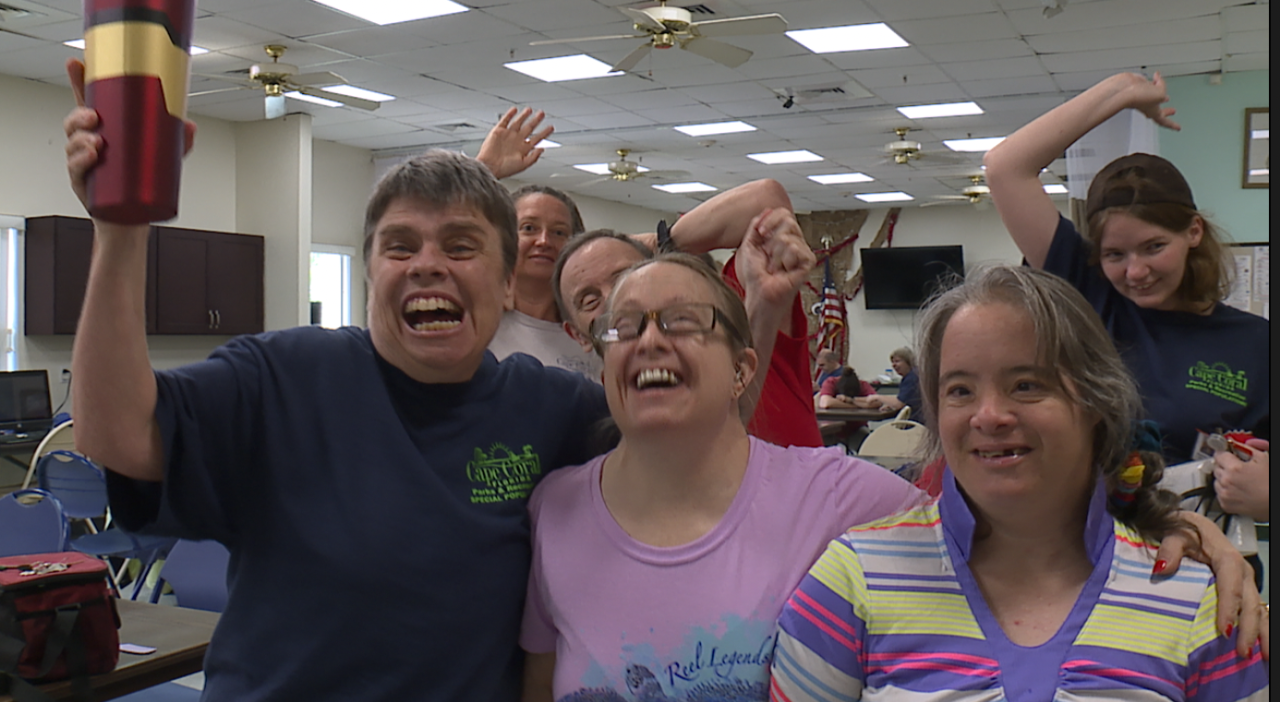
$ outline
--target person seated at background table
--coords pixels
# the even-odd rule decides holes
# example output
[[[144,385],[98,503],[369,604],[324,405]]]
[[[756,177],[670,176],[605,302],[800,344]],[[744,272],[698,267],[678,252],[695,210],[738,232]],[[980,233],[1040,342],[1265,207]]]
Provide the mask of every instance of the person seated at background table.
[[[893,351],[890,356],[891,365],[894,371],[900,376],[899,387],[897,395],[875,395],[871,400],[878,402],[880,406],[891,410],[898,411],[905,407],[910,407],[913,417],[920,417],[922,406],[922,399],[920,394],[918,376],[914,369],[915,357],[914,352],[908,347],[902,347]]]
[[[814,385],[815,394],[819,393],[824,382],[828,379],[839,375],[842,368],[842,360],[836,351],[824,348],[817,352],[815,368],[817,375]]]
[[[1111,76],[1016,131],[983,157],[995,207],[1028,264],[1065,278],[1084,295],[1103,322],[1141,388],[1146,417],[1159,425],[1165,459],[1171,464],[1189,461],[1199,431],[1260,429],[1270,413],[1270,321],[1223,303],[1229,292],[1233,258],[1225,248],[1223,235],[1200,209],[1185,178],[1171,162],[1150,154],[1123,155],[1102,168],[1089,184],[1083,235],[1057,208],[1043,189],[1038,173],[1084,135],[1114,115],[1133,108],[1162,127],[1177,129],[1164,80],[1128,73]],[[1254,480],[1252,492],[1262,493],[1270,485]]]
[[[785,605],[773,667],[772,692],[777,700],[881,699],[946,700],[1152,699],[1267,700],[1270,678],[1258,644],[1229,627],[1220,635],[1212,616],[1218,595],[1211,572],[1198,564],[1187,565],[1177,578],[1151,579],[1152,541],[1185,527],[1176,516],[1176,497],[1157,488],[1163,465],[1158,454],[1129,450],[1142,400],[1103,325],[1083,297],[1062,279],[1030,268],[1003,266],[974,273],[928,306],[919,321],[923,392],[931,451],[948,459],[941,499],[892,518],[855,528],[832,543]],[[1231,652],[1239,642],[1251,647],[1243,661]]]
[[[782,602],[824,546],[848,524],[890,514],[927,497],[885,469],[829,449],[777,446],[747,435],[738,405],[760,367],[751,343],[750,325],[744,304],[710,267],[688,254],[667,253],[639,263],[612,284],[612,294],[593,327],[611,413],[623,436],[617,449],[582,466],[559,470],[547,477],[530,501],[535,547],[521,644],[528,652],[525,700],[578,699],[765,699],[775,624]],[[811,264],[793,268],[797,289]]]
[[[749,434],[782,446],[819,446],[823,445],[808,388],[809,366],[807,323],[799,297],[793,290],[788,296],[775,299],[769,290],[747,280],[742,261],[736,254],[723,266],[722,275],[745,301],[758,356],[767,360],[767,371],[758,374],[744,397],[754,409],[748,426]],[[745,241],[754,237],[757,245],[767,247],[768,258],[786,267],[813,266],[815,259],[792,212],[790,199],[778,181],[763,179],[741,185],[714,196],[680,218],[668,231],[664,249],[699,254],[722,248],[740,249]],[[609,230],[594,230],[572,240],[563,250],[553,283],[566,329],[586,350],[592,348],[591,325],[599,315],[619,273],[651,255],[660,246],[657,233],[628,237]]]
[[[870,384],[861,380],[853,367],[843,367],[839,374],[828,378],[823,384],[819,392],[817,403],[818,409],[847,408],[876,408],[881,406],[880,401],[873,399],[874,390]]]

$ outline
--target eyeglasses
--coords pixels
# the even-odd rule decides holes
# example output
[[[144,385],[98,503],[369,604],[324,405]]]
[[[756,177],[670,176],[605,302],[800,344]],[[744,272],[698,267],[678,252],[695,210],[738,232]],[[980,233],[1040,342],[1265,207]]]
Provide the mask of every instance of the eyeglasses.
[[[733,335],[737,335],[733,325],[712,303],[684,303],[656,310],[620,311],[601,315],[594,324],[594,337],[601,345],[633,340],[642,335],[650,320],[656,321],[659,330],[669,337],[686,336],[711,332],[718,323],[723,324]]]

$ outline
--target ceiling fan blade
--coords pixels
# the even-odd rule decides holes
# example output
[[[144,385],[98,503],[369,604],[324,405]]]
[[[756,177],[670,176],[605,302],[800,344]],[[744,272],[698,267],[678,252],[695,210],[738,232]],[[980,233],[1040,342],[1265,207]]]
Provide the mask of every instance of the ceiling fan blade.
[[[265,96],[265,115],[266,119],[273,119],[284,116],[286,112],[286,98],[282,95],[277,96]]]
[[[665,32],[667,27],[658,21],[648,14],[642,11],[623,7],[618,7],[617,9],[629,18],[639,29],[656,32]]]
[[[579,187],[584,187],[593,186],[602,183],[612,181],[614,180],[613,175],[599,177],[582,183]]]
[[[675,179],[688,177],[691,174],[687,171],[683,170],[668,169],[670,170],[651,170],[638,174],[639,177],[662,179]]]
[[[611,71],[629,71],[633,68],[646,56],[652,51],[652,43],[646,42],[634,50],[611,68]]]
[[[245,86],[243,87],[233,87],[214,89],[188,93],[188,97],[196,97],[227,92],[243,90],[250,86]]]
[[[561,39],[547,40],[542,40],[530,42],[529,46],[548,45],[603,40],[628,39],[634,39],[649,38],[648,34],[623,34],[621,35],[609,35]]]
[[[719,63],[731,68],[735,68],[745,62],[752,56],[753,52],[728,44],[710,39],[702,38],[694,38],[680,43],[681,48]]]
[[[932,201],[926,202],[919,204],[919,207],[930,207],[951,204],[952,200],[948,199],[937,199]]]
[[[692,23],[697,35],[704,37],[742,36],[747,35],[775,34],[784,32],[788,26],[786,21],[780,14],[773,13],[761,15],[704,21]]]
[[[370,111],[378,109],[380,103],[375,101],[355,97],[327,91],[307,86],[298,86],[298,91],[303,94],[311,96],[341,103],[348,106]]]
[[[289,76],[288,81],[296,85],[304,86],[315,85],[324,85],[347,84],[348,80],[339,75],[328,71],[320,72],[300,74]]]
[[[250,79],[236,76],[213,74],[196,73],[192,72],[190,76],[216,80],[233,83],[247,87],[251,87],[256,88],[261,87],[261,84]]]

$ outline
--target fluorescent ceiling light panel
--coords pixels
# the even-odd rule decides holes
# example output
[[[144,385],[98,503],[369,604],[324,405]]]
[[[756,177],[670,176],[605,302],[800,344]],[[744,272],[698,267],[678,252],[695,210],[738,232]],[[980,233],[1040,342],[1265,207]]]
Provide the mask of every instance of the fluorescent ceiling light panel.
[[[995,137],[991,138],[977,138],[945,140],[943,142],[945,146],[955,151],[962,152],[986,152],[1004,140],[1006,137]]]
[[[653,188],[669,193],[676,194],[698,192],[710,192],[718,190],[713,186],[699,182],[686,182],[684,183],[658,184],[652,185]]]
[[[853,25],[786,31],[789,37],[816,53],[828,53],[905,47],[910,45],[884,23]]]
[[[792,163],[820,161],[824,160],[822,157],[808,150],[796,150],[790,151],[769,152],[752,154],[746,155],[750,158],[759,162],[772,165]]]
[[[69,47],[83,50],[85,47],[85,41],[82,37],[81,39],[71,40],[63,42],[63,44]],[[190,45],[189,53],[192,57],[210,52],[209,50],[195,45]]]
[[[1067,194],[1068,190],[1067,186],[1062,184],[1046,184],[1042,187],[1047,194]]]
[[[574,168],[598,175],[610,175],[609,163],[594,163],[592,164],[574,164]],[[637,166],[637,172],[641,173],[649,171],[649,168],[642,166]]]
[[[448,0],[314,0],[318,3],[379,25],[384,25],[463,12],[470,8]]]
[[[364,89],[346,84],[337,84],[339,85],[325,86],[322,89],[328,92],[379,102],[395,101],[396,97],[391,95]]]
[[[1269,129],[1264,129],[1260,130],[1252,130],[1251,134],[1251,138],[1255,140],[1265,139],[1269,139]]]
[[[920,119],[983,114],[982,108],[974,102],[967,102],[921,105],[897,107],[899,112],[910,119]]]
[[[563,145],[548,139],[542,139],[539,143],[535,145],[535,148],[558,148]]]
[[[584,54],[505,63],[505,67],[547,82],[554,82],[612,76],[625,75],[624,71],[610,71],[611,66]]]
[[[757,127],[741,121],[722,122],[693,125],[688,125],[673,127],[678,131],[692,137],[709,136],[723,134],[755,131]]]
[[[893,192],[885,192],[856,194],[855,197],[865,202],[874,203],[904,201],[914,200],[912,196],[904,192],[898,191]]]
[[[817,175],[812,175],[808,176],[809,179],[820,184],[829,185],[870,182],[874,179],[863,173],[848,173]]]
[[[308,95],[295,91],[290,91],[283,94],[287,97],[302,101],[309,102],[330,107],[341,107],[342,103],[327,99]]]

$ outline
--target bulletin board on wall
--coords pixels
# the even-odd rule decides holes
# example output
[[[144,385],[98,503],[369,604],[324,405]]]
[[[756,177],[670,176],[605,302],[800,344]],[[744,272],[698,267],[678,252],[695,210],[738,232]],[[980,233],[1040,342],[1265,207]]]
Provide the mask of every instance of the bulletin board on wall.
[[[1269,318],[1269,243],[1233,243],[1226,248],[1234,261],[1234,278],[1230,295],[1223,301],[1228,305]]]

